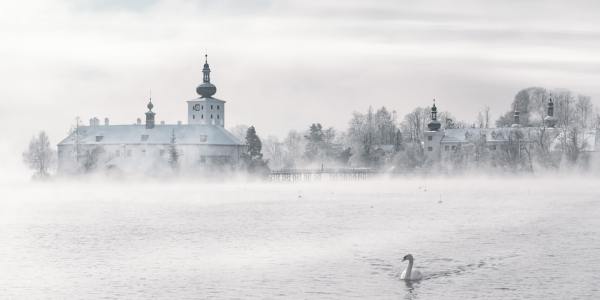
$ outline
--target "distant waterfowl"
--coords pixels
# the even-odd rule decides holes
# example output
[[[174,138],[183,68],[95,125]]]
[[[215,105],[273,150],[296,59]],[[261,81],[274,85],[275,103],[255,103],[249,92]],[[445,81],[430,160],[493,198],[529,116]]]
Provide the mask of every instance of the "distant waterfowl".
[[[413,266],[414,260],[413,256],[410,254],[406,254],[408,255],[404,256],[402,261],[407,261],[408,259],[409,263],[407,267],[402,273],[400,277],[400,279],[407,281],[417,281],[422,279],[422,275],[420,271],[418,270],[413,270]]]

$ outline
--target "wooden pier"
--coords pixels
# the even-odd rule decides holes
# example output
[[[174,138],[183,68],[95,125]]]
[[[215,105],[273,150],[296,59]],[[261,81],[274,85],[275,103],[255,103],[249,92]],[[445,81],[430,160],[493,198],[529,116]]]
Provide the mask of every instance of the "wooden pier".
[[[319,169],[284,169],[271,171],[269,178],[272,181],[288,182],[303,181],[316,181],[325,180],[342,181],[365,180],[377,173],[373,169],[367,168],[321,168]]]

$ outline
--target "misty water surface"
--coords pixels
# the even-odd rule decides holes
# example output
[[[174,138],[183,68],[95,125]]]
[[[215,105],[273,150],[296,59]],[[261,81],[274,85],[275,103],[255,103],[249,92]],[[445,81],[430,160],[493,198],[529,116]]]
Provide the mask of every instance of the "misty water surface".
[[[349,299],[463,299],[467,298],[506,299],[522,298],[587,299],[600,297],[600,190],[596,179],[469,179],[401,180],[392,181],[294,184],[239,183],[217,184],[160,182],[3,184],[0,206],[0,298],[29,299],[90,299],[113,298],[133,299],[272,298]],[[398,278],[405,265],[400,261],[407,252],[415,256],[415,264],[425,275],[425,280],[408,286]]]

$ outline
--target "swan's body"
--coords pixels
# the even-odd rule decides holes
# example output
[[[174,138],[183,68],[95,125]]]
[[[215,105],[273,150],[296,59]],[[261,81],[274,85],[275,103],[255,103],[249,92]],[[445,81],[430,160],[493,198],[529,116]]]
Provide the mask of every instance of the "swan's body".
[[[422,279],[422,275],[420,271],[415,269],[414,271],[413,268],[414,259],[413,257],[410,253],[403,258],[403,261],[408,260],[409,262],[408,266],[407,267],[401,274],[400,279],[407,281],[415,281],[420,280]]]

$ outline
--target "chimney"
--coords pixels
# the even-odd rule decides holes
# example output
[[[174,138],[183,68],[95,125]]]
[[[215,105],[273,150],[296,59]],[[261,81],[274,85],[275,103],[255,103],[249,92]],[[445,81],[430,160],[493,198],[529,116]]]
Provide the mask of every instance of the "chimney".
[[[136,123],[136,125],[141,125],[141,119],[139,118],[137,118]]]
[[[177,125],[182,125],[182,121],[177,121]]]
[[[109,126],[109,118],[105,118],[104,120],[104,124],[105,126]]]

